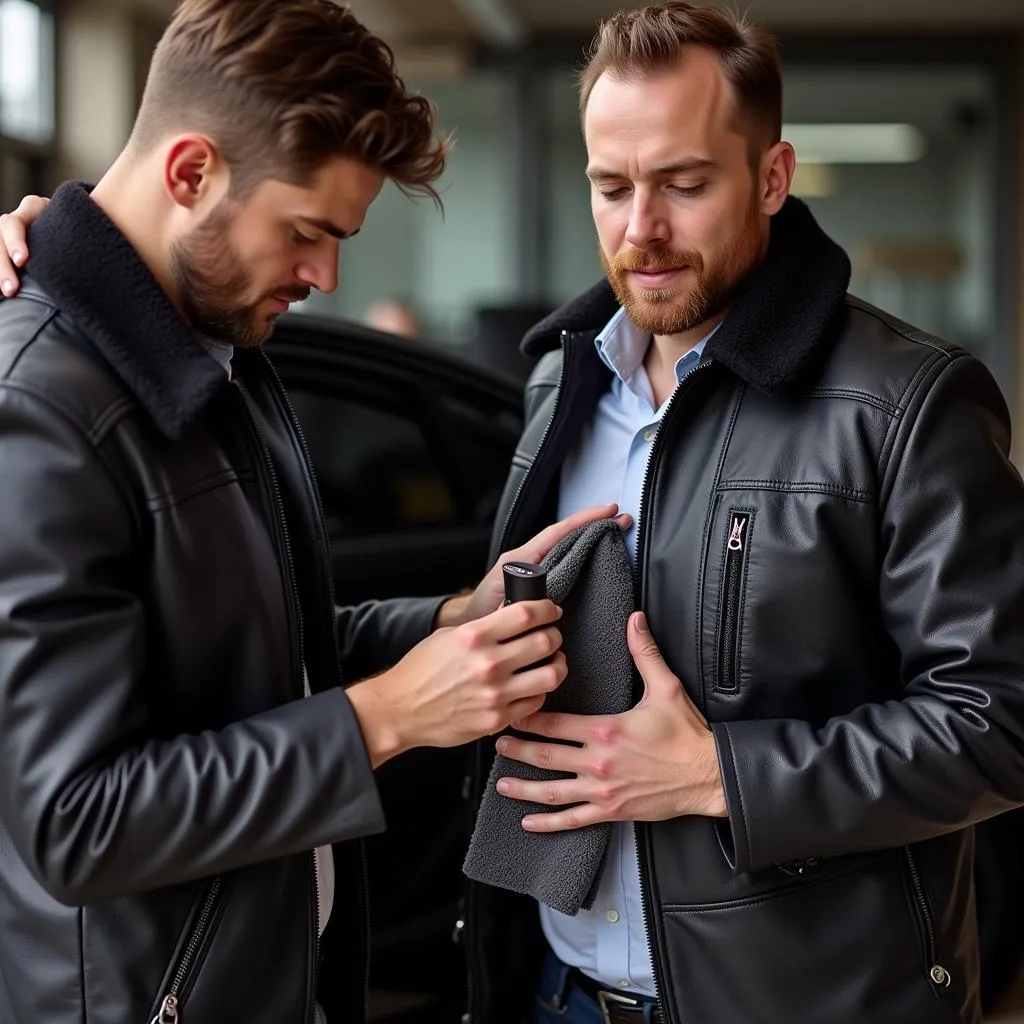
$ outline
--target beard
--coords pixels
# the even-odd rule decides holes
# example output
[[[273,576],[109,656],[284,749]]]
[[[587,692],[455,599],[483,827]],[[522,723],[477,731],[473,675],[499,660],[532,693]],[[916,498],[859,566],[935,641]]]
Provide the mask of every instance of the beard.
[[[715,258],[706,262],[700,253],[694,250],[678,250],[667,247],[647,249],[632,248],[611,259],[600,249],[601,262],[612,289],[632,322],[643,331],[658,336],[678,335],[699,327],[717,316],[727,308],[738,288],[762,259],[763,241],[759,212],[753,203],[741,230]],[[690,284],[674,282],[664,289],[649,289],[631,285],[629,276],[632,271],[672,270],[687,267],[695,279]]]
[[[261,314],[260,307],[270,298],[277,297],[296,302],[309,298],[310,289],[281,288],[265,294],[253,304],[243,300],[253,292],[253,276],[230,241],[229,230],[234,219],[230,204],[226,199],[218,205],[205,220],[184,238],[173,243],[170,254],[170,267],[183,313],[191,326],[204,336],[240,348],[258,347],[267,341],[273,332],[277,316]]]

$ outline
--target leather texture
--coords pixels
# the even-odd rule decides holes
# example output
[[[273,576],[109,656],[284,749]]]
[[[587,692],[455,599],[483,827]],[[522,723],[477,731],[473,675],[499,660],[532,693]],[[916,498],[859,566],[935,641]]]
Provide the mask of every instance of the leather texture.
[[[818,256],[832,245],[798,206],[775,227],[766,272],[742,295],[697,367],[684,379],[662,424],[648,474],[639,535],[638,598],[666,660],[714,728],[730,815],[722,822],[692,816],[636,827],[659,995],[669,1024],[904,1024],[908,1021],[979,1023],[977,941],[972,883],[973,823],[1024,803],[1024,487],[1011,461],[1008,410],[989,372],[971,356],[844,294],[799,336],[773,326],[772,310],[786,293],[764,285],[779,273],[810,293],[836,286]],[[584,428],[609,378],[594,350],[594,337],[617,306],[603,284],[544,324],[531,343],[560,346],[542,357],[527,389],[527,421],[497,522],[495,550],[518,544],[549,516],[562,461]],[[535,957],[514,956],[511,947],[536,949],[536,904],[476,884],[468,894],[474,1024],[520,1020],[519,992],[532,992]],[[792,267],[777,255],[786,246],[804,257]],[[737,321],[762,325],[756,334],[729,328]],[[484,746],[478,763],[485,772],[492,752]]]
[[[343,659],[365,670],[382,668],[430,630],[436,601],[333,610],[328,556],[312,478],[281,385],[262,352],[236,352],[234,384],[184,328],[124,241],[110,238],[106,222],[93,230],[93,245],[118,249],[123,272],[99,294],[89,292],[89,271],[48,244],[50,230],[74,253],[77,232],[100,216],[86,197],[56,197],[33,244],[33,264],[49,282],[28,279],[18,299],[0,303],[0,479],[2,486],[0,565],[0,1011],[4,1024],[147,1024],[185,962],[178,1009],[187,1024],[296,1022],[313,1019],[318,931],[311,850],[336,843],[337,888],[328,941],[343,946],[321,1000],[334,1019],[360,1019],[364,1004],[366,939],[359,836],[384,828],[382,813],[358,725],[341,685]],[[156,308],[145,335],[104,334],[104,304]],[[158,400],[140,383],[148,345],[163,362]],[[186,390],[205,394],[182,420],[176,396]],[[212,879],[221,889],[199,928]],[[315,696],[303,699],[303,662]]]

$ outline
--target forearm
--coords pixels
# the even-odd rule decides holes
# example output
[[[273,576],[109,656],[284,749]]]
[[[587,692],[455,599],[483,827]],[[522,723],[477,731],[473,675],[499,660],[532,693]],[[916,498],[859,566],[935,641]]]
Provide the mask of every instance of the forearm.
[[[445,598],[441,597],[407,598],[380,601],[370,601],[354,607],[336,608],[336,619],[342,665],[346,680],[356,681],[376,674],[394,665],[416,645],[433,631]]]
[[[921,697],[880,705],[867,705],[818,729],[804,721],[776,720],[717,723],[714,728],[721,763],[737,872],[812,856],[827,856],[896,846],[923,840],[961,828],[1024,802],[1024,777],[1019,729],[966,716],[937,698]]]
[[[335,690],[276,709],[218,731],[147,743],[68,777],[62,774],[59,748],[41,756],[34,778],[9,789],[17,804],[2,808],[19,852],[47,890],[60,901],[76,906],[108,900],[138,891],[164,887],[379,831],[385,826],[373,776],[356,718],[342,690]]]

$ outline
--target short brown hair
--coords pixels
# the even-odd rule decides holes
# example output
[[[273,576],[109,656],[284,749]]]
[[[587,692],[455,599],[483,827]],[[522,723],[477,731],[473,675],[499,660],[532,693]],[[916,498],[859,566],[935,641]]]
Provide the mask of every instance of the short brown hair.
[[[232,193],[238,197],[269,176],[304,186],[323,163],[335,156],[351,156],[381,171],[407,193],[426,194],[439,202],[435,184],[445,169],[448,142],[435,134],[436,108],[427,98],[409,93],[396,70],[393,51],[344,8],[329,0],[183,0],[155,51],[132,142],[145,150],[171,131],[203,131],[216,144],[232,175]]]
[[[667,0],[635,10],[620,12],[601,24],[580,74],[580,115],[584,115],[596,81],[606,73],[622,80],[643,78],[674,69],[680,61],[684,45],[701,45],[717,52],[724,72],[737,96],[737,113],[747,135],[771,146],[781,138],[782,108],[782,86],[780,61],[775,38],[765,29],[727,11],[677,0]]]

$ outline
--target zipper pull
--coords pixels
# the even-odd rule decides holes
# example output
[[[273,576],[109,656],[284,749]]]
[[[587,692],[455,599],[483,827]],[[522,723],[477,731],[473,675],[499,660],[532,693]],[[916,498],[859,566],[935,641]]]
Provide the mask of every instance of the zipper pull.
[[[176,997],[172,995],[167,995],[163,1001],[157,1015],[150,1024],[179,1024],[178,1001]]]
[[[931,967],[929,974],[930,978],[934,984],[938,986],[949,987],[951,983],[951,975],[943,966],[936,964]]]
[[[729,551],[742,551],[744,542],[743,537],[743,531],[746,524],[746,520],[738,515],[733,517],[728,544]]]

